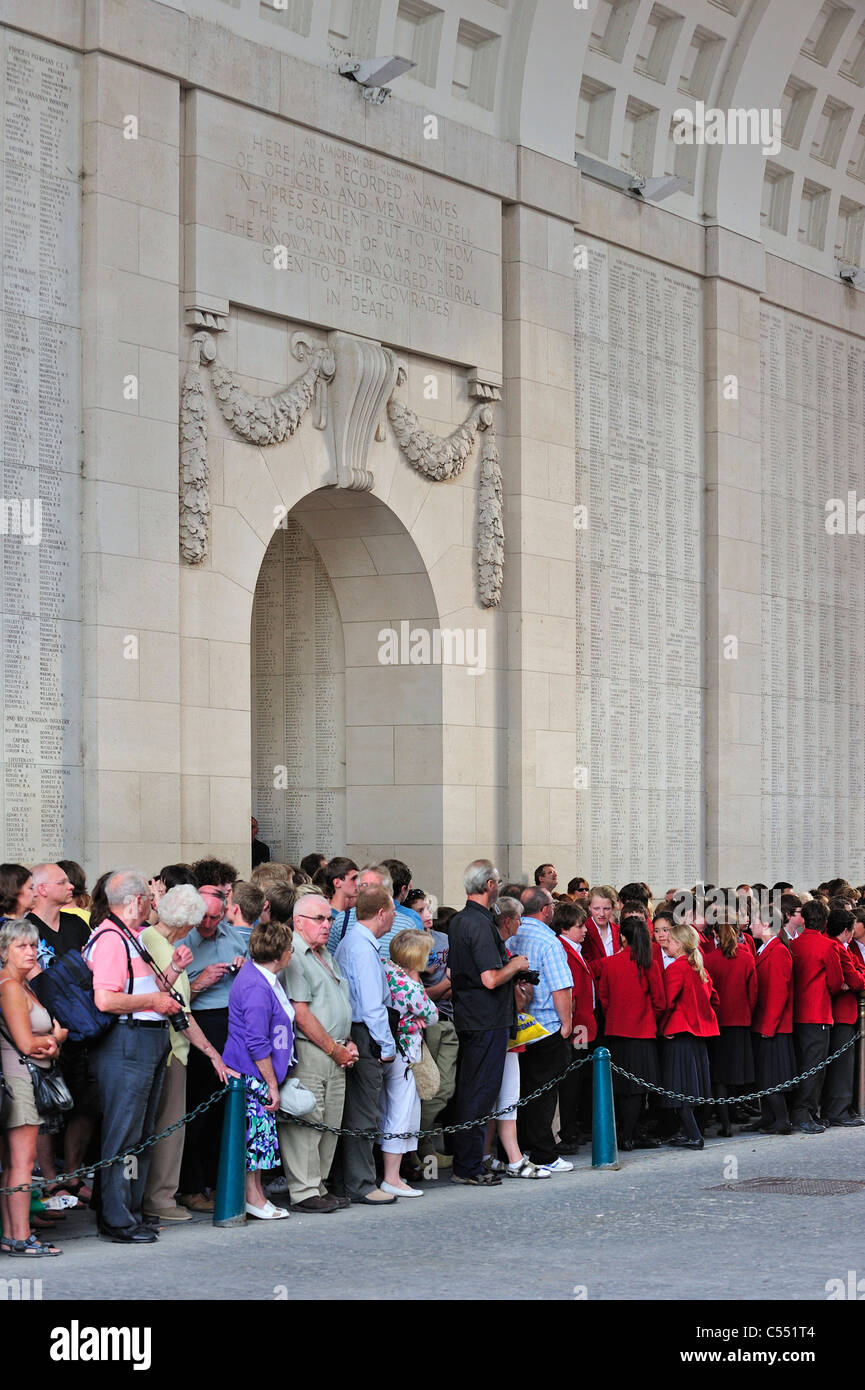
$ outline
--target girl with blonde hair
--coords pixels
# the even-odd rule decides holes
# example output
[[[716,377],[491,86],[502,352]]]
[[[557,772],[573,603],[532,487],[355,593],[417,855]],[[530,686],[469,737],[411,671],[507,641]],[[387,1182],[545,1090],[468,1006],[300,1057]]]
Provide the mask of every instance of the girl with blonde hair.
[[[663,1083],[665,1088],[677,1094],[694,1098],[711,1096],[711,1083],[706,1038],[719,1036],[719,1028],[714,1008],[718,1003],[718,997],[706,972],[696,930],[687,924],[674,922],[670,925],[667,952],[675,958],[664,974],[666,1009],[658,1028],[665,1040],[663,1052]],[[692,1102],[664,1099],[663,1104],[679,1111],[681,1131],[668,1141],[671,1146],[695,1149],[703,1149],[703,1138],[694,1115]]]

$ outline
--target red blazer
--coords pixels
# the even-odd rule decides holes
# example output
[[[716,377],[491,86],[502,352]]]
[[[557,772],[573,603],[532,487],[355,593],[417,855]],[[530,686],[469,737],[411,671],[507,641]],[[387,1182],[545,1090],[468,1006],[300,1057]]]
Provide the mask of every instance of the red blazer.
[[[699,948],[704,958],[717,950],[717,945],[714,936],[710,931],[698,931],[699,941]]]
[[[597,980],[599,979],[602,966],[607,957],[599,931],[592,917],[587,918],[587,934],[584,940],[582,950],[584,960],[591,970]],[[621,944],[618,924],[611,921],[610,925],[612,931],[613,953],[617,953],[620,949]]]
[[[844,980],[837,949],[833,940],[816,930],[806,928],[791,944],[794,978],[794,1023],[831,1025],[833,1020],[831,995],[841,992]]]
[[[755,961],[757,957],[757,947],[753,937],[749,930],[743,930],[742,935],[742,944],[747,947]]]
[[[687,956],[683,955],[674,960],[664,973],[664,980],[666,999],[666,1011],[659,1026],[659,1031],[665,1035],[686,1032],[699,1037],[710,1037],[720,1035],[715,1009],[719,999],[710,978],[704,983],[688,961]]]
[[[559,940],[564,948],[573,981],[573,1025],[575,1029],[581,1026],[586,1028],[587,1041],[592,1042],[597,1036],[597,1020],[593,1001],[595,993],[593,975],[576,946],[566,936],[560,936]]]
[[[753,1031],[767,1037],[792,1032],[793,1022],[793,963],[791,954],[776,936],[766,944],[757,959],[757,1001],[752,1014],[751,1025]]]
[[[859,1015],[858,994],[865,991],[865,963],[861,969],[857,962],[857,957],[862,960],[857,948],[855,957],[851,952],[838,938],[828,938],[837,950],[844,980],[849,989],[832,995],[833,1020],[837,1023],[857,1024]]]
[[[659,942],[653,938],[652,943],[653,956],[661,972],[662,978],[664,974],[663,955],[662,949]]]
[[[757,998],[757,983],[756,968],[752,954],[741,946],[733,958],[727,958],[721,950],[713,951],[705,962],[705,967],[716,989],[720,1003],[717,1013],[719,1027],[747,1027],[751,1024],[753,1008]]]
[[[663,1015],[666,1005],[662,968],[654,960],[647,972],[640,971],[634,962],[629,948],[625,946],[620,952],[604,960],[599,981],[599,995],[605,1018],[605,1031],[607,1035],[631,1038],[656,1038],[658,1019]]]

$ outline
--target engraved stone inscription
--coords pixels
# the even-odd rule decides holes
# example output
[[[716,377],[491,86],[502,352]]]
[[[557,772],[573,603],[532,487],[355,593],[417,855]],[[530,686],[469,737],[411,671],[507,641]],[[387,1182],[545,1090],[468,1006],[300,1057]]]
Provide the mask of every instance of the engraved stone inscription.
[[[7,860],[31,863],[61,855],[82,857],[80,578],[79,571],[79,363],[80,165],[80,61],[66,51],[7,31],[0,40],[2,83],[2,200],[4,236],[0,289],[0,456],[2,467],[0,529],[3,674],[2,689],[3,771],[0,786],[0,810]]]
[[[590,240],[587,267],[576,274],[576,501],[588,508],[588,527],[576,527],[578,733],[577,764],[588,771],[585,787],[576,777],[578,860],[591,880],[617,883],[636,878],[659,884],[691,883],[703,871],[704,851],[702,796],[702,595],[701,294],[697,278]]]
[[[461,354],[462,361],[495,367],[501,355],[500,205],[490,196],[344,142],[336,141],[280,120],[260,117],[252,122],[242,109],[197,92],[191,107],[197,157],[194,162],[196,225],[191,230],[197,288],[265,309],[421,350]]]

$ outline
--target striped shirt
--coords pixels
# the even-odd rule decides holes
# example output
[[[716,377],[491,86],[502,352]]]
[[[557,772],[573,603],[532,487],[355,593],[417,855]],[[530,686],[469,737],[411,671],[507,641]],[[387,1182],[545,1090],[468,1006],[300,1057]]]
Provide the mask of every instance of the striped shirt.
[[[526,955],[531,970],[540,972],[540,982],[534,986],[534,996],[530,1006],[531,1015],[551,1033],[561,1028],[561,1022],[552,997],[554,991],[567,990],[570,997],[573,981],[564,948],[551,928],[537,918],[523,917],[517,932],[507,945],[514,955]]]

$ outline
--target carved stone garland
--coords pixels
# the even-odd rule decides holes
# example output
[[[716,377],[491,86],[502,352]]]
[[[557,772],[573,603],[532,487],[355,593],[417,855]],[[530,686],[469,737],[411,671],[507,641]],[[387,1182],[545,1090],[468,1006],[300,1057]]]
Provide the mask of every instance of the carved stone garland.
[[[501,600],[504,549],[502,478],[491,407],[483,402],[474,406],[468,418],[448,437],[437,436],[420,426],[417,415],[389,392],[395,378],[397,387],[406,381],[406,364],[396,361],[390,350],[341,333],[331,335],[346,376],[345,388],[337,400],[341,420],[338,471],[341,486],[369,489],[374,475],[363,467],[379,403],[388,393],[387,410],[399,448],[410,464],[427,478],[438,482],[460,475],[482,431],[477,512],[477,565],[479,594],[483,607],[495,607]],[[269,397],[257,397],[240,386],[234,374],[217,360],[214,338],[206,331],[193,335],[193,359],[182,384],[181,411],[180,549],[189,564],[200,564],[207,556],[210,508],[208,482],[206,408],[200,374],[201,363],[209,364],[211,380],[221,413],[234,432],[256,446],[277,444],[294,434],[314,399],[318,407],[316,429],[327,425],[327,383],[333,380],[337,364],[332,346],[317,347],[305,333],[294,333],[290,348],[298,361],[310,360],[306,371],[287,387]]]
[[[316,347],[306,334],[294,333],[290,348],[297,361],[311,360],[305,372],[284,389],[268,397],[255,396],[239,385],[233,373],[217,360],[214,338],[205,331],[192,336],[194,359],[184,377],[181,399],[180,547],[183,558],[190,564],[200,564],[207,556],[210,508],[208,485],[206,410],[200,376],[200,363],[209,363],[211,380],[222,415],[235,433],[253,444],[262,446],[279,443],[294,434],[314,400],[318,407],[317,428],[325,429],[327,421],[326,383],[333,378],[336,363],[329,347]]]
[[[494,607],[500,602],[503,578],[504,535],[503,530],[503,500],[501,471],[491,407],[482,403],[474,407],[466,420],[448,437],[437,436],[420,426],[417,415],[401,401],[391,398],[387,410],[400,450],[412,466],[426,477],[436,481],[449,479],[461,473],[474,446],[478,431],[484,432],[485,437],[481,452],[477,515],[477,565],[479,592],[483,607]],[[402,384],[406,378],[405,368],[400,364],[396,383]]]

